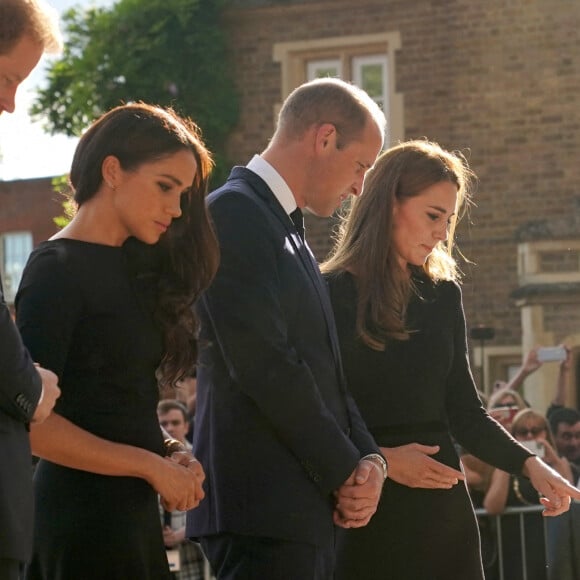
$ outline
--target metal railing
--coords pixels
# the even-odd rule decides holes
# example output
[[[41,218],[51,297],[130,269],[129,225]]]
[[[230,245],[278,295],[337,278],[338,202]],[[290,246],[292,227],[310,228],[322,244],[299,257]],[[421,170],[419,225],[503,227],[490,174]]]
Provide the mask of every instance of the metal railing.
[[[519,533],[521,549],[521,562],[522,576],[523,580],[528,580],[526,540],[526,529],[524,523],[525,515],[533,513],[541,514],[544,508],[541,504],[536,506],[508,507],[500,514],[496,515],[489,514],[485,509],[481,508],[476,509],[475,512],[478,519],[487,518],[494,521],[495,525],[496,546],[498,557],[498,568],[499,580],[513,580],[505,577],[504,568],[504,560],[502,536],[502,524],[505,518],[518,518],[519,522]],[[547,531],[546,518],[542,518],[543,526],[543,539],[544,557],[546,562],[548,561],[547,538]],[[532,547],[532,549],[537,549],[537,547]]]

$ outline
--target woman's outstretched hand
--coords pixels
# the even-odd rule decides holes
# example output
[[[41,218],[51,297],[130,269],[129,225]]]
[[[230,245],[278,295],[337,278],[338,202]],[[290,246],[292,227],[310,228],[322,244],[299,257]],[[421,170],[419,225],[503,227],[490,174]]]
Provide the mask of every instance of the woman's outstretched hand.
[[[524,462],[523,474],[529,477],[531,482],[534,487],[542,496],[540,501],[544,508],[543,515],[548,516],[556,516],[568,510],[572,499],[580,500],[580,491],[570,483],[556,471],[537,457],[530,457]]]

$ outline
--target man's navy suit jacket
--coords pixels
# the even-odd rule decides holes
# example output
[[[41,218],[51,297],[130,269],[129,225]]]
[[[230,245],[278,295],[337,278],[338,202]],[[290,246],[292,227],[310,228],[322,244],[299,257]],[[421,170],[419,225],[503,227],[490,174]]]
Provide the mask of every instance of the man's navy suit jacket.
[[[4,300],[0,280],[0,557],[25,561],[29,558],[32,544],[33,499],[32,490],[32,467],[30,447],[27,425],[31,420],[42,391],[41,381],[25,348]]]
[[[206,471],[206,498],[188,514],[188,536],[198,537],[223,532],[300,541],[329,546],[334,534],[332,493],[349,477],[361,456],[378,450],[345,386],[333,317],[327,289],[312,255],[297,233],[292,222],[265,182],[250,170],[236,166],[226,184],[209,196],[209,205],[221,247],[221,264],[215,280],[197,306],[202,326],[200,359],[198,368],[194,452]]]

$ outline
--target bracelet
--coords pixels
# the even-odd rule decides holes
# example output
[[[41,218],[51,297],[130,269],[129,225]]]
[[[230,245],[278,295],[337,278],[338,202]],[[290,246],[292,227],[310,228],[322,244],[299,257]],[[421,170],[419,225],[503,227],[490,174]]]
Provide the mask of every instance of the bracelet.
[[[178,452],[185,451],[184,445],[178,440],[172,438],[168,438],[164,440],[165,456],[171,456],[173,453]]]
[[[383,480],[386,480],[388,475],[388,465],[386,459],[381,455],[377,453],[373,453],[365,456],[360,460],[366,460],[370,461],[381,468],[383,477]]]

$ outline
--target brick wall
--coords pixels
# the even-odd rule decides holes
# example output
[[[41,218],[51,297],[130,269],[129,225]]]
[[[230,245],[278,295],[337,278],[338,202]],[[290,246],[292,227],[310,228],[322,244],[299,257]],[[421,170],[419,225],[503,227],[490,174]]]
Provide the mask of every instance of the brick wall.
[[[544,327],[547,332],[553,332],[555,337],[554,343],[559,343],[563,340],[572,335],[580,333],[580,309],[577,302],[573,303],[568,302],[561,304],[554,304],[546,305],[543,312],[544,316]]]
[[[405,138],[427,137],[448,148],[462,150],[480,179],[470,220],[465,220],[459,231],[460,248],[474,264],[464,264],[464,298],[469,325],[484,324],[496,327],[495,345],[521,344],[520,312],[509,296],[517,287],[517,242],[527,238],[577,237],[580,209],[580,108],[576,99],[580,91],[580,3],[575,0],[490,0],[475,3],[471,0],[379,0],[338,1],[328,2],[240,2],[226,14],[225,22],[230,35],[241,102],[242,118],[229,146],[233,160],[244,162],[264,147],[273,130],[273,104],[280,101],[280,66],[272,61],[273,43],[337,36],[396,31],[401,33],[401,49],[396,56],[396,90],[404,95]],[[322,257],[329,248],[328,234],[332,226],[326,221],[308,217],[308,236],[317,256]]]
[[[491,345],[521,345],[520,312],[509,295],[518,288],[517,265],[517,244],[524,240],[578,238],[580,234],[580,34],[580,3],[576,0],[399,0],[285,0],[236,0],[224,16],[241,102],[241,121],[229,140],[228,151],[234,163],[244,163],[264,148],[274,129],[274,106],[281,101],[281,68],[272,58],[273,44],[338,36],[399,31],[402,47],[396,54],[395,90],[404,96],[405,138],[427,137],[448,148],[464,151],[480,181],[470,216],[459,228],[459,246],[474,264],[464,263],[464,298],[468,323],[494,326],[497,334]],[[55,230],[50,218],[61,211],[46,179],[19,183],[0,183],[0,232],[32,224],[36,240],[45,239]],[[329,234],[336,221],[306,216],[307,236],[319,260],[331,249]],[[575,302],[546,313],[546,322],[558,337],[576,327]]]
[[[14,231],[28,231],[32,232],[35,245],[51,237],[57,230],[52,218],[62,214],[61,201],[58,194],[54,192],[51,183],[51,178],[38,178],[40,179],[21,180],[6,182],[0,181],[0,233],[6,233]]]

